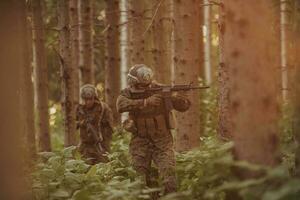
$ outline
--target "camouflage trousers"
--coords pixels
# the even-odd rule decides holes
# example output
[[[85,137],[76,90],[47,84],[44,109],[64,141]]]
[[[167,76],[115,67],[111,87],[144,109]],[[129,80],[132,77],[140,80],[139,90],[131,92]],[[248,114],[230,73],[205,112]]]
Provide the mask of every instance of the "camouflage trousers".
[[[133,135],[130,145],[130,153],[132,158],[132,162],[133,166],[136,171],[144,176],[147,186],[153,188],[158,187],[158,180],[159,176],[162,178],[166,194],[172,192],[176,192],[176,187],[175,162],[174,147],[172,134],[169,130],[161,131],[157,130],[151,133],[151,135],[144,137],[137,135]],[[156,165],[156,169],[151,166],[152,162]]]

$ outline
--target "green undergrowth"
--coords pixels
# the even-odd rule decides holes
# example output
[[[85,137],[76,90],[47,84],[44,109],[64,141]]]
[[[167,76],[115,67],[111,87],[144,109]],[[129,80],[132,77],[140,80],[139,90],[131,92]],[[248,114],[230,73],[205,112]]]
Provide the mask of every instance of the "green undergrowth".
[[[114,137],[112,148],[113,153],[109,155],[110,162],[91,166],[82,161],[74,146],[55,152],[47,152],[39,154],[41,158],[32,176],[33,181],[32,188],[33,196],[39,200],[49,199],[53,200],[68,199],[80,200],[93,199],[127,200],[142,199],[149,199],[149,193],[151,190],[145,187],[143,180],[133,169],[130,164],[130,157],[128,154],[129,135],[117,133]],[[187,199],[204,197],[208,190],[220,185],[226,178],[230,172],[228,167],[222,165],[222,162],[227,162],[232,159],[228,151],[232,145],[231,143],[220,143],[216,138],[210,137],[203,141],[203,145],[199,148],[184,154],[177,154],[177,165],[176,170],[178,179],[179,193],[171,195],[172,199],[183,198]],[[222,191],[219,191],[217,196],[223,196]]]
[[[206,199],[221,200],[233,193],[239,194],[244,200],[254,200],[258,199],[267,200],[291,200],[300,198],[300,180],[293,177],[290,172],[290,167],[287,162],[275,168],[271,168],[253,165],[242,161],[233,161],[231,151],[233,144],[221,142],[216,137],[210,136],[203,139],[201,147],[192,151],[185,153],[177,153],[177,162],[176,171],[178,182],[178,192],[161,198],[165,200],[184,199],[190,200],[197,199]],[[149,193],[152,191],[144,185],[143,180],[133,169],[130,164],[130,158],[128,154],[128,146],[129,136],[126,134],[116,134],[112,145],[113,153],[109,156],[110,162],[91,166],[82,161],[75,147],[70,147],[57,152],[40,154],[41,160],[37,165],[35,171],[32,175],[33,182],[32,187],[32,192],[35,200],[62,200],[66,199],[79,200],[92,200],[96,199],[123,200],[149,199]],[[233,167],[237,167],[264,174],[259,178],[254,179],[240,180],[231,172]]]
[[[161,198],[163,200],[246,200],[293,200],[300,199],[300,180],[294,176],[295,164],[295,145],[291,122],[291,109],[288,105],[282,107],[282,118],[280,122],[280,156],[282,160],[281,164],[275,168],[254,165],[243,161],[234,161],[232,154],[233,143],[220,141],[216,135],[217,119],[217,105],[216,96],[217,90],[213,86],[208,90],[201,93],[201,116],[203,128],[203,136],[199,147],[189,152],[176,154],[177,163],[176,170],[178,185],[178,192]],[[40,153],[40,157],[31,176],[32,185],[31,189],[34,200],[131,200],[150,199],[149,194],[153,191],[145,186],[143,179],[131,168],[128,147],[130,135],[118,129],[114,134],[112,145],[112,152],[109,156],[109,162],[91,166],[82,161],[76,147],[62,148],[62,120],[60,108],[54,105],[51,111],[51,126],[54,152],[48,152]],[[258,178],[241,180],[233,173],[237,168],[261,174]],[[162,187],[157,189],[162,191]]]

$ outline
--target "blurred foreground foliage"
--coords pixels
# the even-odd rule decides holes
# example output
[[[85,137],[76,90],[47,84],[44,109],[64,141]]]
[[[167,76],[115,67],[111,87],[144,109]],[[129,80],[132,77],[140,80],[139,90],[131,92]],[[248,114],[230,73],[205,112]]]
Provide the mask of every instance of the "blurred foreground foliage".
[[[294,159],[295,145],[291,125],[291,107],[283,106],[283,115],[280,125],[281,144],[280,149],[282,160],[281,164],[275,168],[254,165],[243,161],[234,161],[231,151],[233,146],[232,142],[220,141],[216,135],[217,115],[216,90],[212,87],[210,90],[203,92],[201,116],[204,124],[204,135],[201,139],[200,147],[189,152],[176,154],[177,160],[176,170],[178,182],[178,192],[161,198],[163,200],[216,200],[235,199],[238,194],[242,200],[292,200],[300,199],[300,180],[293,175],[295,168]],[[68,199],[75,200],[127,200],[150,199],[149,195],[153,189],[146,188],[143,179],[134,171],[130,164],[130,157],[128,151],[128,145],[131,135],[120,130],[115,130],[112,146],[112,152],[109,156],[110,162],[91,166],[82,161],[75,147],[63,148],[62,118],[60,114],[60,107],[54,104],[50,108],[52,137],[54,152],[48,152],[40,153],[40,157],[31,176],[32,188],[32,195],[35,200],[64,200]],[[236,167],[262,174],[259,178],[240,180],[233,172]]]

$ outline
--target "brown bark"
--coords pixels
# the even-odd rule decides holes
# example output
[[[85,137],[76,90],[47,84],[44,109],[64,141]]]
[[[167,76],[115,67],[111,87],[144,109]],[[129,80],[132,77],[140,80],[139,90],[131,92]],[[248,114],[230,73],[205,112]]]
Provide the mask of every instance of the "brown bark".
[[[120,17],[119,10],[119,0],[106,0],[106,25],[108,28],[106,34],[106,53],[105,60],[106,58],[105,71],[105,100],[112,110],[113,111],[114,123],[117,124],[120,122],[120,115],[116,109],[116,101],[120,91],[121,78],[120,75],[120,38],[119,21]]]
[[[26,32],[24,16],[25,10],[25,1],[15,0],[4,0],[0,2],[0,21],[1,25],[0,30],[1,34],[0,41],[0,64],[1,68],[0,79],[0,88],[3,98],[1,98],[0,109],[0,118],[1,122],[0,127],[0,163],[1,167],[0,174],[1,177],[0,182],[0,199],[21,200],[29,197],[24,196],[24,182],[23,177],[25,177],[24,172],[23,163],[21,162],[25,155],[21,147],[23,143],[24,133],[25,119],[22,115],[22,99],[23,101],[22,93],[23,85],[22,72],[26,64],[25,53],[26,52],[23,33]]]
[[[271,7],[271,1],[266,1],[254,0],[250,5],[241,0],[232,1],[230,0],[224,0],[225,26],[222,31],[224,39],[223,44],[225,65],[229,73],[230,78],[229,82],[230,98],[230,113],[232,128],[232,134],[235,145],[234,152],[237,159],[259,164],[273,165],[276,164],[277,138],[278,106],[276,100],[278,92],[276,85],[276,74],[279,63],[279,59],[273,59],[279,57],[279,53],[278,48],[274,48],[275,37],[269,26],[273,21],[273,15]],[[256,13],[260,13],[259,17]]]
[[[69,3],[69,10],[70,28],[71,56],[71,65],[74,69],[74,102],[76,106],[79,102],[79,90],[80,86],[79,73],[79,25],[78,6],[78,0],[70,0]]]
[[[33,20],[33,32],[34,50],[35,84],[35,92],[37,96],[36,98],[37,102],[36,101],[37,123],[37,130],[39,141],[39,151],[50,151],[51,149],[49,129],[49,125],[48,102],[48,71],[46,58],[45,37],[45,33],[43,21],[42,8],[40,0],[32,0]]]
[[[130,0],[130,4],[129,6],[131,10],[130,11],[130,17],[129,17],[131,29],[130,40],[130,48],[131,46],[130,55],[130,61],[132,65],[137,64],[145,63],[145,40],[143,34],[145,30],[145,22],[144,24],[145,10],[144,1],[136,0]]]
[[[298,55],[300,51],[300,41],[298,33],[294,35],[298,35],[294,38],[294,46],[295,44],[294,51],[294,55],[295,59],[294,62],[295,70],[294,72],[295,74],[293,78],[293,88],[292,103],[294,111],[293,120],[293,129],[295,137],[296,143],[298,144],[295,155],[296,173],[297,176],[300,177],[300,146],[299,148],[300,142],[300,59]]]
[[[79,55],[79,62],[81,78],[82,84],[95,84],[94,65],[93,41],[93,0],[79,0]]]
[[[295,70],[291,73],[289,73],[294,75],[292,76],[291,77],[291,90],[289,98],[291,99],[291,101],[293,109],[293,132],[297,146],[295,156],[295,164],[296,166],[295,173],[297,177],[300,177],[300,59],[299,55],[300,49],[300,40],[299,36],[300,32],[300,28],[299,21],[297,21],[297,18],[292,19],[295,20],[293,25],[293,29],[291,31],[291,42],[293,43],[291,53],[292,60],[291,62],[293,65]],[[300,2],[294,0],[293,5],[293,12],[298,12],[300,9]]]
[[[23,51],[24,61],[23,76],[23,86],[22,90],[24,94],[23,102],[24,108],[25,125],[24,130],[26,138],[26,144],[28,148],[29,157],[33,160],[36,158],[36,149],[37,151],[36,144],[35,132],[34,101],[33,84],[32,80],[33,70],[32,60],[33,62],[32,45],[32,33],[30,23],[28,19],[29,13],[25,3],[22,5],[24,6],[22,14],[22,18],[23,22],[22,21],[24,31],[22,39],[24,48]]]
[[[173,26],[172,22],[171,13],[171,0],[165,0],[163,1],[159,0],[155,0],[157,8],[153,12],[153,25],[154,45],[154,49],[152,50],[153,54],[153,68],[155,72],[155,79],[159,82],[167,84],[171,84],[171,67],[172,61],[171,38]]]
[[[218,77],[219,90],[218,93],[218,105],[219,109],[218,122],[219,120],[218,127],[218,134],[221,138],[226,139],[228,139],[232,137],[231,133],[230,112],[230,108],[229,83],[230,79],[229,72],[229,67],[227,59],[226,61],[224,36],[225,30],[225,14],[224,7],[220,6],[219,13],[220,11],[219,30],[219,67],[218,72],[219,70]],[[222,4],[221,5],[223,5],[223,0],[221,0]]]
[[[65,138],[64,142],[65,146],[76,145],[75,132],[76,132],[75,117],[75,113],[74,94],[75,90],[74,83],[74,67],[71,63],[70,31],[69,24],[69,11],[68,13],[69,0],[59,0],[58,3],[58,14],[60,34],[59,36],[60,44],[60,55],[63,83],[63,88],[64,99],[63,103],[64,111],[64,118]]]
[[[175,78],[174,80],[176,84],[183,84],[192,81],[197,85],[201,71],[203,59],[202,52],[203,50],[201,24],[200,20],[202,15],[201,15],[199,6],[201,2],[198,0],[187,0],[183,1],[175,1],[174,4],[175,42],[175,53],[174,57],[175,71]],[[200,117],[199,112],[200,108],[199,91],[190,93],[190,99],[192,102],[191,108],[185,113],[180,113],[177,115],[178,127],[176,141],[176,149],[180,151],[184,150],[188,150],[199,145],[199,139],[201,134],[200,123]]]

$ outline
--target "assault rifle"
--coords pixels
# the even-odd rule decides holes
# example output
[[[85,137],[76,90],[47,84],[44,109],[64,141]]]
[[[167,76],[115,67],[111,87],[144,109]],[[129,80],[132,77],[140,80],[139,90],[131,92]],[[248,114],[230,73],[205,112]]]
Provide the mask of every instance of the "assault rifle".
[[[140,89],[130,88],[130,93],[132,98],[135,99],[142,99],[146,97],[149,97],[155,94],[159,94],[162,96],[164,104],[166,122],[168,127],[170,126],[170,123],[167,116],[169,112],[173,109],[173,105],[171,99],[172,93],[176,92],[180,92],[182,91],[184,92],[194,90],[204,89],[208,89],[210,87],[208,86],[195,86],[194,87],[192,83],[188,84],[176,85],[166,85],[156,86],[152,88],[144,88]]]
[[[92,135],[94,141],[96,141],[96,147],[99,152],[99,153],[101,152],[105,152],[102,150],[104,150],[101,144],[102,140],[103,142],[103,137],[101,132],[100,130],[96,130],[98,129],[91,123],[92,119],[91,120],[88,116],[88,118],[84,120],[84,123],[87,129],[86,128],[87,133]],[[86,114],[81,110],[80,113],[84,115]]]
[[[155,94],[161,94],[164,98],[169,97],[170,97],[173,92],[188,91],[202,89],[207,89],[210,87],[208,86],[194,86],[191,84],[183,84],[181,85],[166,85],[158,86],[151,88],[147,88],[139,89],[131,88],[130,91],[131,95],[133,99],[138,99],[145,98],[145,96],[151,96]]]
[[[101,144],[102,140],[103,142],[103,137],[101,132],[96,129],[91,123],[88,119],[86,122],[87,132],[91,134],[92,134],[93,139],[96,141],[96,147],[100,152],[100,153],[105,151],[102,150],[104,150]]]

